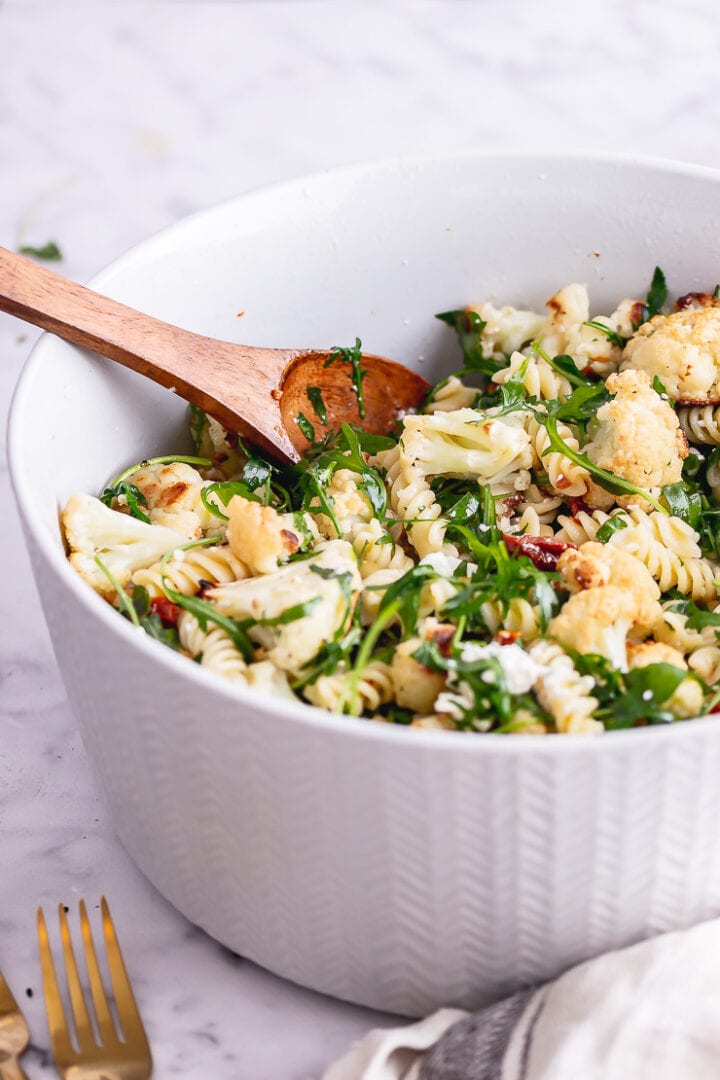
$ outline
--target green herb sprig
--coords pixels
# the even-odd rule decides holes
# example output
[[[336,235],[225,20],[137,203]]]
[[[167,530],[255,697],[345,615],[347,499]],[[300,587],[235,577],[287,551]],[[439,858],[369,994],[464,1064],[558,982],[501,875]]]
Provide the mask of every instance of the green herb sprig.
[[[124,500],[129,510],[130,515],[150,525],[151,520],[147,513],[140,508],[147,505],[147,499],[137,486],[128,481],[121,481],[112,486],[106,487],[100,496],[100,500],[107,506],[111,508],[113,500]]]
[[[366,418],[366,408],[363,393],[363,381],[368,372],[360,366],[362,362],[361,343],[360,337],[356,337],[355,345],[348,347],[334,346],[331,350],[331,355],[325,363],[326,368],[337,362],[349,363],[352,370],[351,379],[357,398],[359,418]]]

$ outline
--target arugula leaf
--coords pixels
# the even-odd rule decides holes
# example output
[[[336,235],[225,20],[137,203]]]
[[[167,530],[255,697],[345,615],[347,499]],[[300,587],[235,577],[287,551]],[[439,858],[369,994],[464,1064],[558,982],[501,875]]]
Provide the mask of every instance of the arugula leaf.
[[[653,376],[652,387],[661,398],[675,410],[676,402],[672,399],[670,397],[662,381],[657,374]]]
[[[60,261],[63,257],[62,253],[57,243],[53,241],[49,241],[45,245],[38,247],[27,245],[23,245],[19,247],[19,253],[45,261]]]
[[[151,603],[148,591],[142,586],[134,586],[132,591],[131,602],[138,616],[140,625],[150,637],[177,651],[181,649],[178,632],[176,626],[166,626],[160,614],[152,611]]]
[[[147,459],[134,464],[126,469],[109,482],[108,487],[113,488],[136,472],[149,466],[157,464],[186,463],[206,468],[212,467],[212,461],[206,458],[186,455],[165,455]]]
[[[368,371],[361,367],[362,356],[360,338],[356,337],[355,346],[345,347],[334,346],[331,350],[331,355],[325,363],[326,368],[337,362],[350,363],[352,370],[351,378],[357,398],[359,417],[364,418],[366,414],[362,383]]]
[[[515,411],[526,406],[529,401],[537,400],[530,397],[524,383],[530,359],[528,355],[515,373],[506,379],[499,387],[501,406],[493,415],[500,416]]]
[[[147,498],[135,485],[127,481],[121,481],[113,486],[105,488],[100,497],[101,502],[110,508],[114,499],[124,498],[125,502],[132,516],[148,524],[152,523],[151,519],[139,506],[147,506]]]
[[[720,628],[720,613],[701,608],[692,600],[683,596],[671,605],[669,610],[679,612],[687,616],[686,626],[690,629],[701,630],[708,626]],[[720,634],[720,629],[715,632]]]
[[[482,610],[485,603],[499,604],[503,614],[507,614],[511,598],[523,598],[538,605],[541,625],[544,629],[560,603],[553,583],[561,578],[556,572],[539,570],[530,559],[519,551],[510,554],[505,544],[496,540],[497,533],[491,526],[487,526],[489,542],[484,544],[468,526],[450,525],[447,532],[456,531],[478,566],[470,581],[460,584],[458,592],[447,601],[442,614],[451,617],[464,616],[471,626],[479,626],[489,631]]]
[[[581,373],[571,356],[564,354],[551,358],[549,354],[542,348],[540,338],[531,343],[531,347],[534,353],[544,360],[551,368],[564,377],[573,385],[577,387],[586,387],[590,379]]]
[[[393,448],[396,444],[396,440],[390,436],[380,435],[365,431],[355,425],[350,424],[342,426],[347,427],[356,435],[361,452],[373,455],[385,450]]]
[[[322,395],[321,388],[316,386],[308,386],[306,392],[309,400],[314,410],[316,416],[324,426],[328,423],[326,407]]]
[[[687,483],[680,481],[673,484],[662,486],[662,496],[671,514],[679,518],[695,529],[697,528],[702,510],[702,503],[701,496],[697,491],[693,491]]]
[[[625,510],[612,514],[609,518],[598,530],[596,534],[596,540],[602,543],[607,543],[613,534],[629,526],[630,520]]]
[[[288,608],[281,612],[278,616],[244,620],[248,626],[253,626],[274,627],[289,624],[307,616],[322,600],[322,596],[316,596],[304,602],[299,603]]]
[[[602,382],[589,383],[574,390],[564,402],[556,406],[549,402],[545,402],[546,407],[558,420],[582,426],[595,417],[599,408],[609,400],[611,396]]]
[[[194,447],[197,453],[199,453],[208,421],[207,414],[200,408],[192,404],[188,404],[189,420],[189,428]]]
[[[358,689],[362,673],[370,661],[379,638],[395,619],[399,619],[406,634],[412,633],[417,625],[421,591],[429,580],[437,578],[438,574],[428,564],[418,564],[410,569],[399,579],[386,588],[379,606],[377,616],[366,632],[362,640],[352,668],[348,674],[346,688],[340,703],[341,711],[347,710],[352,715],[359,715],[360,705]]]
[[[295,475],[303,510],[324,513],[331,521],[338,536],[343,534],[333,510],[333,500],[330,490],[333,475],[339,469],[347,469],[359,474],[358,487],[365,496],[374,513],[381,521],[385,520],[387,509],[387,490],[380,473],[368,464],[363,455],[360,436],[355,428],[343,423],[339,432],[333,433],[333,442],[326,442],[314,455],[308,455],[295,466]]]
[[[544,456],[553,451],[559,452],[591,473],[603,488],[616,496],[630,494],[644,498],[658,511],[667,514],[667,509],[647,491],[592,462],[587,454],[573,449],[565,442],[558,432],[557,419],[561,410],[552,415],[536,410],[536,418],[546,429],[549,439],[549,444],[543,455]]]
[[[628,339],[622,337],[618,332],[596,320],[588,320],[582,324],[603,333],[610,341],[614,345],[621,349],[623,349]]]
[[[436,318],[445,323],[456,331],[463,357],[463,368],[453,373],[457,376],[477,371],[490,379],[505,366],[505,361],[486,357],[483,351],[482,332],[487,323],[474,310],[467,308],[436,314]],[[448,376],[433,388],[431,395],[446,384],[451,376]]]
[[[122,613],[133,622],[135,626],[139,627],[140,623],[138,615],[127,593],[110,570],[99,556],[95,554],[94,559],[95,563],[105,576],[112,587],[116,592]]]
[[[176,627],[165,627],[159,615],[151,612],[149,595],[143,586],[135,586],[131,597],[119,583],[109,569],[99,557],[95,555],[95,562],[104,574],[116,592],[120,606],[121,613],[137,627],[143,630],[151,637],[176,650],[181,648]]]
[[[639,722],[653,724],[674,722],[677,718],[667,708],[663,708],[680,684],[688,677],[700,682],[691,672],[666,663],[655,663],[623,673],[613,666],[605,657],[589,654],[581,654],[569,648],[565,648],[577,669],[582,675],[591,675],[595,681],[593,695],[599,700],[599,706],[594,715],[603,722],[607,729],[612,730],[636,726]]]
[[[355,625],[350,627],[346,632],[339,631],[332,640],[325,642],[316,656],[303,667],[301,675],[292,683],[293,689],[300,690],[304,687],[315,682],[322,675],[331,674],[343,667],[351,667],[351,656],[362,637],[363,632],[360,626]]]
[[[646,317],[644,321],[648,320],[661,312],[667,300],[668,292],[665,276],[662,270],[656,266],[653,275],[652,281],[645,301]]]

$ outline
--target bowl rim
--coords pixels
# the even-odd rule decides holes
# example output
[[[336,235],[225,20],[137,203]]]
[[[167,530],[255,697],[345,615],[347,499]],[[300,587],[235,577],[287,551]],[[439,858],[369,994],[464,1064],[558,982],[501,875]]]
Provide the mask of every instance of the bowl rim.
[[[354,740],[373,741],[468,754],[519,753],[566,754],[610,753],[630,741],[644,748],[649,737],[661,744],[669,738],[704,738],[709,727],[717,728],[720,718],[710,715],[675,724],[605,732],[601,740],[582,736],[540,738],[530,735],[509,737],[501,734],[421,729],[371,722],[366,719],[332,713],[304,702],[264,696],[203,668],[146,635],[118,614],[73,571],[62,549],[52,541],[39,511],[24,492],[21,444],[25,428],[21,417],[28,403],[30,380],[56,338],[44,331],[27,356],[11,400],[7,433],[7,451],[10,479],[21,518],[45,558],[77,600],[87,619],[99,619],[110,633],[146,655],[150,662],[163,664],[175,677],[184,677],[236,704],[252,707],[261,703],[271,712],[310,729],[337,733]],[[175,234],[182,234],[226,214],[232,207],[292,193],[296,188],[317,185],[369,171],[376,172],[471,160],[523,160],[536,163],[564,161],[576,164],[604,164],[720,182],[720,168],[628,152],[551,149],[536,147],[480,147],[437,154],[421,153],[369,159],[256,186],[173,222],[126,250],[90,278],[87,285],[102,291],[107,279],[141,261]]]

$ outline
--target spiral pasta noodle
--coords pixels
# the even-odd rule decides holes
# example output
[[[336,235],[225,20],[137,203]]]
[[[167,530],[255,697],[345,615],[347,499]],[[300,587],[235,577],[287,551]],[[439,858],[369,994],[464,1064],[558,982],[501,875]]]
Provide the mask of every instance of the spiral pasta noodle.
[[[500,385],[504,384],[510,378],[517,375],[523,365],[527,364],[523,378],[522,383],[529,396],[542,400],[564,399],[571,393],[572,387],[569,381],[563,376],[554,370],[542,357],[526,356],[519,352],[513,353],[507,366],[496,373],[493,377],[493,381]]]
[[[701,556],[694,531],[684,522],[677,518],[655,512],[638,517],[641,512],[634,511],[634,524],[613,534],[610,542],[633,555],[646,565],[659,585],[662,593],[674,588],[696,601],[710,601],[718,596],[718,587],[716,582],[720,581],[720,568],[710,560]]]
[[[145,587],[152,599],[165,595],[162,580],[164,576],[174,590],[186,596],[193,595],[200,590],[201,582],[206,581],[212,584],[223,584],[249,577],[249,570],[245,563],[234,554],[228,545],[220,545],[176,551],[164,566],[159,562],[148,568],[136,571],[132,578],[133,584]]]
[[[405,522],[408,538],[420,557],[441,551],[458,552],[454,546],[445,544],[446,520],[441,517],[441,510],[428,481],[421,469],[408,463],[398,448],[377,456],[386,470],[386,481],[389,486],[391,506],[400,519]]]
[[[353,548],[357,556],[361,577],[366,578],[380,570],[392,569],[404,572],[414,565],[413,561],[383,528],[380,522],[375,518],[370,521],[357,526],[353,532],[352,540]]]
[[[208,624],[207,630],[202,630],[196,617],[188,611],[181,611],[178,620],[178,633],[181,645],[186,649],[193,659],[198,660],[203,667],[231,680],[244,679],[247,667],[245,660],[228,635],[221,627]]]
[[[582,510],[571,516],[567,515],[559,515],[557,521],[561,527],[555,535],[557,540],[571,543],[578,547],[584,543],[595,539],[598,531],[611,515],[599,509],[591,512]]]
[[[362,492],[358,483],[358,474],[348,469],[339,469],[332,476],[327,494],[331,503],[333,512],[340,530],[339,535],[333,523],[327,515],[317,512],[314,519],[321,535],[329,539],[350,537],[357,525],[373,520],[372,509],[367,498]]]
[[[692,653],[688,660],[689,668],[709,685],[715,684],[720,678],[720,644],[704,645]]]
[[[720,406],[712,404],[701,406],[682,406],[678,408],[677,414],[681,427],[690,442],[698,444],[720,445]]]
[[[536,607],[524,598],[513,597],[507,606],[507,611],[503,611],[503,604],[498,601],[487,601],[481,607],[482,618],[490,631],[495,634],[502,629],[518,635],[526,641],[536,638],[540,630],[539,615]]]
[[[425,406],[422,411],[428,414],[439,412],[453,411],[462,408],[472,407],[478,395],[478,391],[463,384],[460,379],[455,376],[450,376],[444,386],[437,388],[431,400]]]
[[[536,681],[535,691],[541,705],[553,718],[558,732],[566,734],[592,734],[604,729],[602,723],[594,719],[592,715],[598,706],[598,700],[591,694],[594,684],[592,677],[580,675],[570,658],[558,644],[548,639],[539,639],[532,643],[528,650],[533,658],[546,669]]]
[[[720,461],[711,461],[708,465],[706,471],[706,482],[710,490],[713,499],[716,504],[720,504]]]
[[[662,615],[657,621],[653,629],[653,635],[655,639],[673,647],[686,656],[704,647],[715,643],[716,639],[713,627],[708,626],[698,630],[687,627],[688,616],[680,610],[672,610],[677,602],[671,601],[664,604]]]
[[[382,705],[393,699],[393,679],[390,665],[380,660],[372,660],[363,669],[361,675],[356,684],[357,702],[362,713],[373,713]],[[338,671],[328,675],[322,675],[314,682],[304,687],[303,694],[309,702],[319,707],[334,711],[339,711],[348,704],[351,674],[345,671]]]
[[[582,496],[587,492],[590,478],[587,470],[574,462],[558,451],[550,450],[550,440],[547,430],[532,414],[528,414],[526,430],[531,437],[536,467],[546,473],[549,486],[556,492],[564,496]],[[557,432],[572,450],[579,450],[579,442],[568,426],[560,422]]]

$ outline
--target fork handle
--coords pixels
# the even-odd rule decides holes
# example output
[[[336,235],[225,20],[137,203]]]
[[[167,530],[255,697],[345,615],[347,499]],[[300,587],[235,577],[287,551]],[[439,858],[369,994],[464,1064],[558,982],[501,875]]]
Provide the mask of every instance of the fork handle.
[[[27,1075],[20,1065],[17,1057],[9,1058],[4,1061],[0,1058],[0,1080],[28,1080]]]

